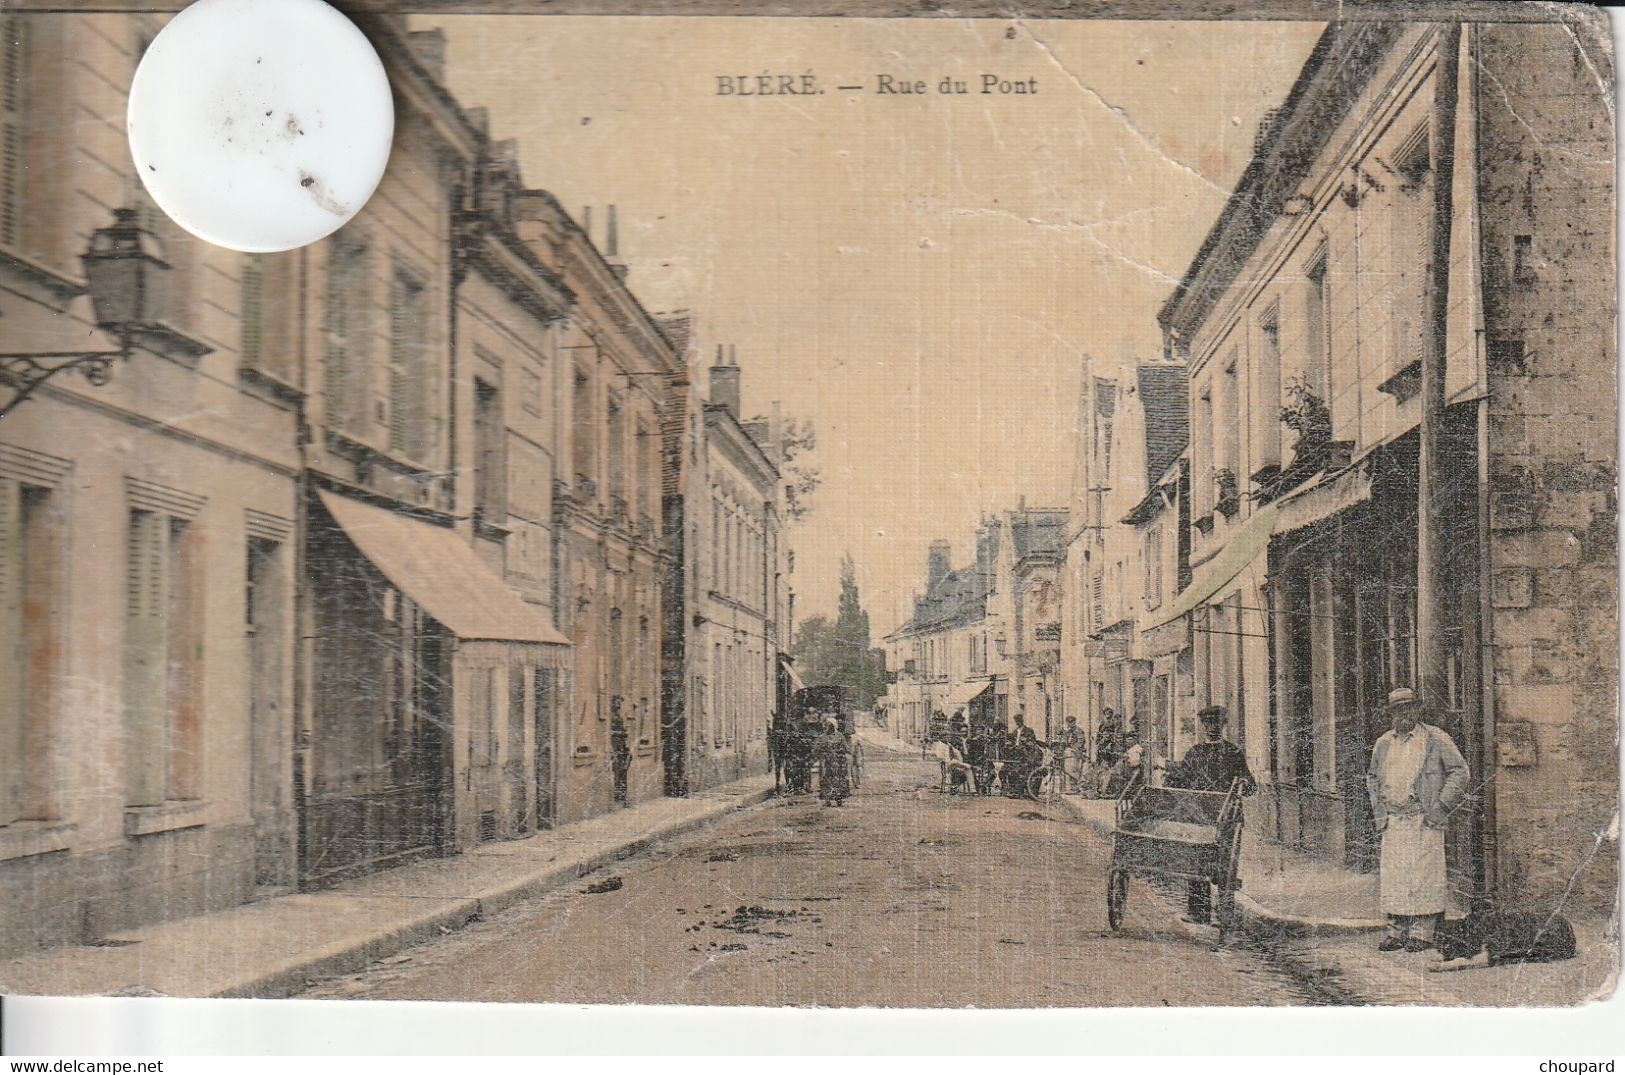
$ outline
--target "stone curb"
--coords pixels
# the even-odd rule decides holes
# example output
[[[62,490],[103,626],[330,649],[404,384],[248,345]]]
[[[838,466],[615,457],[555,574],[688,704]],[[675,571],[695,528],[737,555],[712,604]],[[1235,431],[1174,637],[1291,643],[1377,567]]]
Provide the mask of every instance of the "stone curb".
[[[531,875],[465,898],[448,898],[443,905],[411,921],[389,925],[372,936],[354,939],[295,956],[288,964],[212,991],[214,997],[272,999],[292,996],[304,990],[309,979],[357,973],[376,962],[422,942],[461,929],[470,922],[558,888],[607,865],[643,852],[663,842],[710,825],[730,814],[759,804],[774,795],[770,787],[722,802],[700,814],[676,822],[574,862],[551,864]]]

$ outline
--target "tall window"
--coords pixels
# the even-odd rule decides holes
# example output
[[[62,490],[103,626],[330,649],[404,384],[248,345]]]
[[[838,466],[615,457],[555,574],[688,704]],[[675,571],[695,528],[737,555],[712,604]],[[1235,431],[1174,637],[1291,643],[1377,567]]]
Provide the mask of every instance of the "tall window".
[[[196,559],[186,521],[156,510],[133,509],[129,512],[126,549],[125,689],[126,799],[129,806],[153,806],[169,800],[197,798],[201,702],[197,695],[197,674],[202,638],[196,624],[198,605],[194,578]]]
[[[262,364],[264,342],[265,254],[248,254],[243,258],[240,279],[240,357],[243,368],[256,369]]]
[[[1429,219],[1431,166],[1428,123],[1424,122],[1406,138],[1394,156],[1394,166],[1402,179],[1391,216],[1393,223],[1392,253],[1395,271],[1393,309],[1395,369],[1420,360],[1425,319],[1425,275],[1431,252],[1431,235]]]
[[[428,426],[429,402],[433,393],[428,367],[427,335],[429,326],[425,286],[414,274],[398,268],[392,276],[390,294],[390,340],[388,400],[389,447],[391,452],[424,462],[433,451]]]
[[[1272,305],[1259,321],[1261,353],[1253,372],[1256,382],[1257,406],[1255,412],[1258,416],[1254,429],[1254,466],[1259,467],[1280,464],[1281,425],[1277,419],[1281,406],[1281,360],[1279,314],[1279,306]]]
[[[365,428],[368,398],[371,391],[371,342],[368,330],[371,296],[370,261],[365,243],[349,228],[335,234],[329,244],[324,293],[324,395],[328,427],[358,433]]]
[[[1241,426],[1240,389],[1237,353],[1232,350],[1224,367],[1219,385],[1222,405],[1221,427],[1217,432],[1219,447],[1219,467],[1230,472],[1238,481],[1241,468]]]
[[[1161,604],[1162,578],[1162,534],[1160,522],[1154,521],[1152,526],[1146,531],[1144,551],[1145,564],[1144,595],[1147,609],[1156,609]]]
[[[627,497],[626,439],[626,424],[623,400],[612,396],[608,402],[607,450],[609,493],[612,503],[619,502],[624,505]]]
[[[1327,254],[1323,247],[1313,258],[1306,274],[1307,287],[1306,300],[1306,340],[1305,373],[1309,388],[1330,406],[1332,392],[1330,330],[1330,292]]]
[[[1193,498],[1199,515],[1208,515],[1214,502],[1215,439],[1214,410],[1211,388],[1204,385],[1197,398],[1195,430],[1196,440],[1193,453],[1198,461],[1196,481],[1199,490]]]
[[[598,433],[592,380],[584,373],[577,369],[573,381],[572,404],[572,443],[575,478],[577,482],[595,479],[595,439]]]
[[[0,245],[15,247],[21,244],[26,215],[27,155],[27,109],[25,102],[29,85],[29,25],[22,15],[0,16]]]
[[[50,816],[49,743],[47,739],[55,681],[50,662],[59,643],[57,550],[52,511],[52,490],[0,477],[0,827],[22,819],[40,819]]]
[[[712,677],[713,696],[712,701],[712,746],[719,746],[723,744],[724,698],[724,674],[722,644],[713,642]]]
[[[506,488],[505,428],[501,395],[499,387],[477,378],[474,383],[475,467],[475,511],[478,522],[499,526],[505,525],[507,517]]]

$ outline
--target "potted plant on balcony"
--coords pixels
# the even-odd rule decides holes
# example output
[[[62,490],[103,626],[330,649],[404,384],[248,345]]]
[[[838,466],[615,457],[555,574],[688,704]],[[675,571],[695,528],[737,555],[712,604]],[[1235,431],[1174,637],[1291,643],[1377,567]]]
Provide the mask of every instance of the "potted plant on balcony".
[[[1288,382],[1283,388],[1284,404],[1280,412],[1280,422],[1297,435],[1292,448],[1295,466],[1298,461],[1310,458],[1324,450],[1331,440],[1332,426],[1329,406],[1300,378]]]

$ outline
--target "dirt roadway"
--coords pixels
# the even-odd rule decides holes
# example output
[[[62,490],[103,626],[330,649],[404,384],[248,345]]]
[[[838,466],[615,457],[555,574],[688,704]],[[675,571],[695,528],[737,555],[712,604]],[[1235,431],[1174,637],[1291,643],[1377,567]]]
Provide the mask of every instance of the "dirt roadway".
[[[305,997],[427,1000],[927,1007],[1005,1007],[1306,1004],[1345,1001],[1335,984],[1296,977],[1253,947],[1216,948],[1215,938],[1179,926],[1177,903],[1133,881],[1122,931],[1108,931],[1103,894],[1108,845],[1061,810],[1002,798],[946,797],[934,791],[936,765],[871,751],[865,786],[844,808],[824,808],[812,797],[772,801],[589,876],[571,886],[384,961],[361,975],[318,983]]]

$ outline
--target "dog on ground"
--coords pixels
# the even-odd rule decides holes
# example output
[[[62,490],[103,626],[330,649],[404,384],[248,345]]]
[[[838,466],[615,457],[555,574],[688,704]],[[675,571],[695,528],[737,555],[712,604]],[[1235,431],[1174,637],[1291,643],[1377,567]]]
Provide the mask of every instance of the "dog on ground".
[[[1459,921],[1445,923],[1438,932],[1439,960],[1428,964],[1429,971],[1455,971],[1486,967],[1515,962],[1551,962],[1573,958],[1578,952],[1572,924],[1561,914],[1503,910],[1483,910],[1473,912]]]

